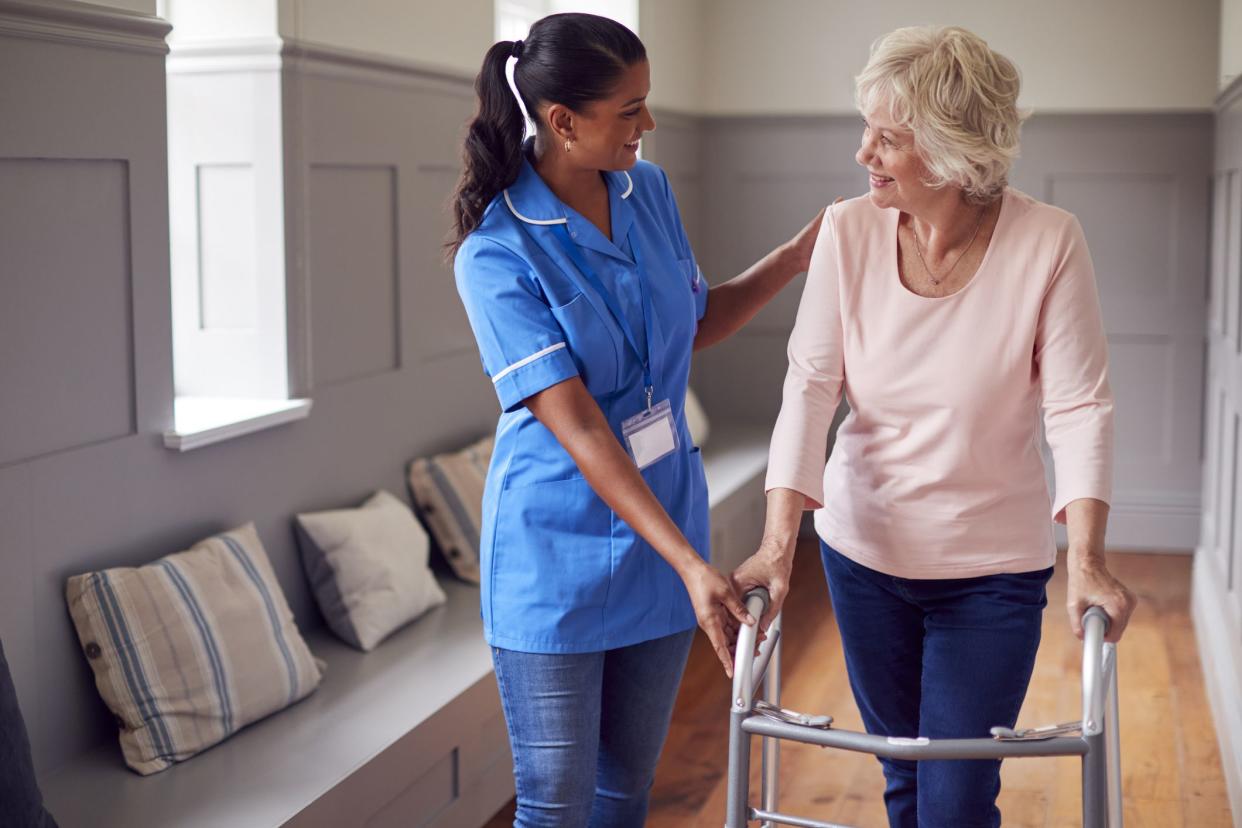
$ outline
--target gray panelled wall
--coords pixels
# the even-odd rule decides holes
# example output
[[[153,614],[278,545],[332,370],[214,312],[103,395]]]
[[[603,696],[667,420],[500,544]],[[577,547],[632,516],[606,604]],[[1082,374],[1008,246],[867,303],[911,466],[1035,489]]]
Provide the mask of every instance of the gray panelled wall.
[[[286,74],[286,134],[299,139],[286,158],[288,275],[292,388],[315,401],[308,420],[181,454],[162,447],[162,431],[171,426],[173,391],[170,315],[163,25],[85,6],[50,26],[38,5],[0,3],[0,452],[0,632],[14,672],[40,772],[53,768],[84,747],[115,736],[64,608],[65,577],[91,568],[139,564],[246,521],[254,520],[301,626],[321,624],[303,581],[290,520],[296,511],[353,504],[379,486],[404,494],[404,466],[411,457],[456,446],[491,429],[499,411],[439,252],[447,224],[443,208],[456,173],[459,127],[474,109],[470,83],[401,67],[371,68],[344,57],[289,48]]]
[[[1075,213],[1083,224],[1095,263],[1110,346],[1112,380],[1117,402],[1116,483],[1109,544],[1122,548],[1191,550],[1198,540],[1208,191],[1213,117],[1204,114],[1036,115],[1024,127],[1022,156],[1011,179],[1014,187]],[[699,261],[713,283],[728,278],[796,231],[822,206],[838,196],[850,197],[866,192],[866,177],[854,160],[861,131],[856,116],[692,119],[664,116],[650,140],[648,156],[667,166],[690,225]],[[699,356],[693,381],[709,414],[728,411],[730,417],[770,424],[778,411],[785,366],[785,346],[802,289],[799,279],[737,337]]]
[[[303,584],[290,522],[293,512],[357,502],[377,486],[403,493],[403,467],[410,457],[456,445],[490,428],[498,411],[440,253],[461,128],[474,104],[468,79],[286,44],[284,77],[287,281],[291,390],[315,401],[308,420],[182,454],[161,447],[173,401],[162,26],[125,15],[84,10],[55,27],[41,25],[38,6],[0,1],[0,555],[0,629],[28,717],[38,766],[47,771],[83,747],[114,736],[63,606],[64,579],[87,568],[142,563],[217,531],[254,519],[301,625],[321,623]],[[1094,248],[1108,316],[1120,402],[1117,544],[1191,546],[1198,505],[1202,338],[1210,116],[1036,117],[1014,184],[1079,212]],[[667,114],[646,146],[648,157],[668,168],[704,270],[719,282],[788,236],[834,196],[861,193],[866,181],[852,161],[859,133],[855,118],[706,119]],[[778,408],[786,339],[801,288],[798,281],[740,337],[699,357],[694,379],[712,418],[769,423]]]
[[[1222,761],[1234,814],[1242,814],[1242,680],[1242,479],[1239,475],[1242,470],[1242,78],[1237,79],[1218,99],[1215,153],[1212,181],[1211,269],[1206,400],[1206,429],[1201,542],[1195,560],[1193,610],[1199,650],[1219,735]]]

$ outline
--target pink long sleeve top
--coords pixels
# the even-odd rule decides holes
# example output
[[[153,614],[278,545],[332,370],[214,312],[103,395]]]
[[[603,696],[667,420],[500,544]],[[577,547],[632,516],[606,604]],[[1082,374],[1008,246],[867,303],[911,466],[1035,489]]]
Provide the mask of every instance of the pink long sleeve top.
[[[819,536],[844,555],[869,568],[900,577],[924,579],[955,578],[1044,569],[1055,561],[1052,521],[1064,522],[1065,505],[1079,498],[1111,499],[1113,401],[1107,377],[1107,351],[1093,268],[1080,224],[1072,214],[1007,188],[991,243],[975,275],[959,292],[943,298],[923,298],[902,285],[897,268],[898,210],[878,208],[865,196],[833,206],[822,223],[788,350],[789,366],[771,446],[766,489],[787,488],[804,494]],[[825,467],[827,435],[843,393],[851,407]],[[1040,412],[1056,475],[1056,496],[1050,498],[1040,446]]]

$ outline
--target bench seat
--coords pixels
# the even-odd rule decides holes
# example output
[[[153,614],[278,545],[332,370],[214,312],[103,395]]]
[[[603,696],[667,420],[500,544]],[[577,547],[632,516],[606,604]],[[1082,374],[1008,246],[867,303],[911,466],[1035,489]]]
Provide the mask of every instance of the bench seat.
[[[148,778],[136,775],[124,765],[116,742],[104,744],[40,779],[48,808],[65,828],[90,825],[105,828],[239,828],[367,826],[371,828],[478,828],[513,796],[510,754],[488,646],[483,639],[478,589],[449,577],[440,579],[449,600],[368,653],[354,651],[322,628],[306,635],[311,651],[328,662],[322,685],[302,702],[250,726],[195,758]],[[766,429],[725,426],[714,431],[703,455],[713,522],[713,560],[726,572],[754,551],[763,531],[763,482],[769,435]]]
[[[513,796],[511,762],[488,645],[483,640],[478,588],[443,578],[448,601],[394,635],[371,653],[356,652],[322,629],[307,635],[309,647],[328,664],[321,686],[306,699],[235,734],[231,738],[188,761],[148,778],[136,775],[124,765],[116,743],[104,744],[40,780],[48,807],[63,826],[114,826],[128,828],[270,828],[274,826],[422,826],[476,828]]]

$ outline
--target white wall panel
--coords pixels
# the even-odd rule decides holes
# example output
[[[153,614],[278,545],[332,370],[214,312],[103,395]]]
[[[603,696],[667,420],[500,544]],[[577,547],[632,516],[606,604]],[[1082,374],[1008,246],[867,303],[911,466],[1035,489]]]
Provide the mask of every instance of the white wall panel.
[[[255,245],[255,184],[253,167],[248,164],[200,164],[197,168],[197,206],[199,250],[198,272],[199,330],[254,329],[259,321],[259,291]]]
[[[1234,814],[1242,814],[1242,718],[1238,700],[1242,691],[1242,419],[1242,257],[1242,81],[1236,80],[1218,99],[1215,134],[1214,187],[1211,248],[1211,302],[1207,324],[1209,353],[1207,379],[1208,428],[1204,449],[1204,484],[1207,503],[1196,558],[1192,605],[1200,654],[1216,726],[1222,762]]]

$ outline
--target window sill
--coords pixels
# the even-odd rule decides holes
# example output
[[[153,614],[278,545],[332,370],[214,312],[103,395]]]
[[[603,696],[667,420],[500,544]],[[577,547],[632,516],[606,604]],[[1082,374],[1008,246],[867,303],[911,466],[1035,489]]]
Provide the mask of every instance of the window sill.
[[[203,397],[177,397],[174,404],[174,428],[164,433],[165,448],[183,452],[231,439],[306,418],[312,408],[312,399],[277,400],[271,399],[246,399]]]

